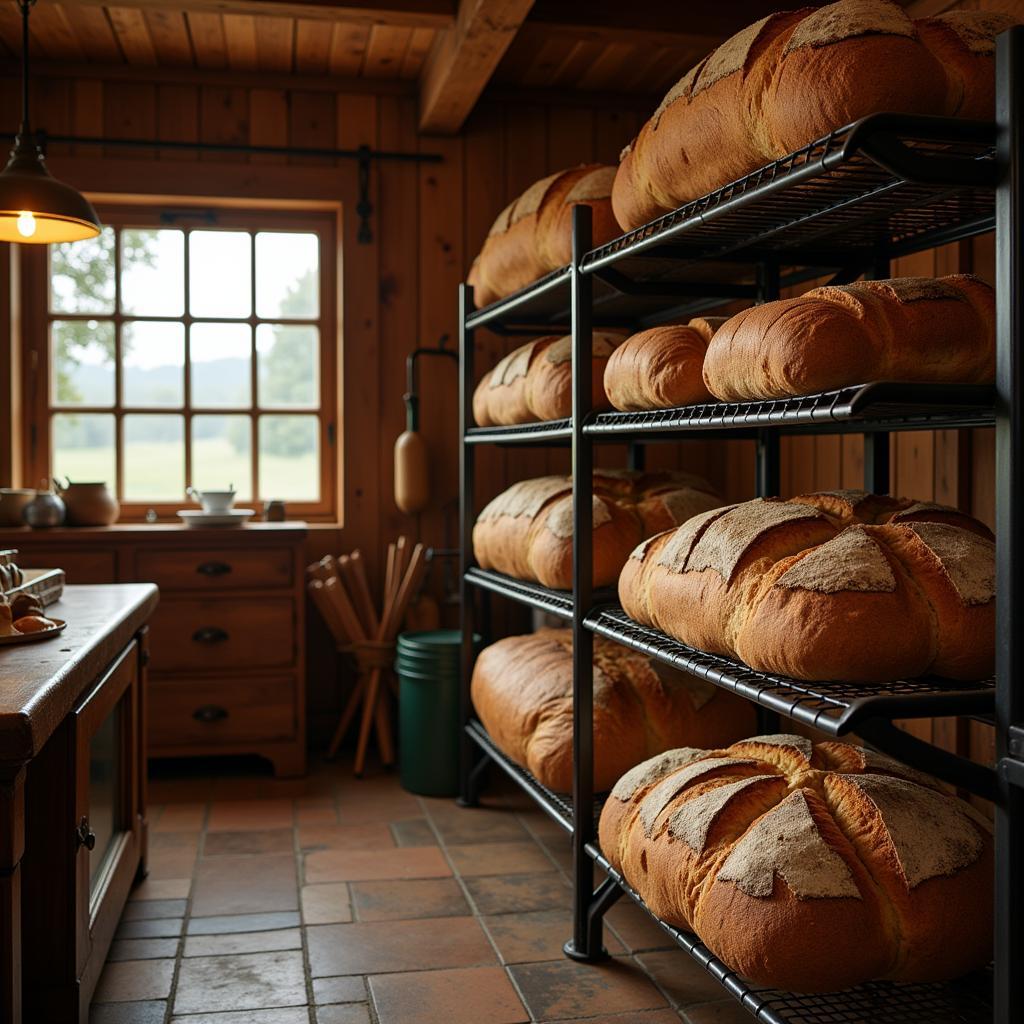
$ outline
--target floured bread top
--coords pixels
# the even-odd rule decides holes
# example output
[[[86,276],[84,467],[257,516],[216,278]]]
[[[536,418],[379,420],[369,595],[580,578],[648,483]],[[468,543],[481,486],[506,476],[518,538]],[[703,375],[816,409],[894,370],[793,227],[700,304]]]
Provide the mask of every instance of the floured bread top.
[[[896,588],[896,579],[888,559],[877,543],[860,527],[849,527],[836,537],[816,547],[782,574],[775,585],[787,589],[799,589],[827,593],[847,591],[870,592],[893,592]]]
[[[528,371],[535,349],[546,338],[540,338],[527,343],[514,350],[501,359],[492,370],[489,378],[488,387],[493,388],[510,385],[518,378],[524,377]]]
[[[607,358],[622,341],[622,336],[618,334],[595,332],[592,339],[592,358]],[[548,362],[558,365],[571,361],[572,351],[572,336],[568,335],[559,339],[546,349],[544,357]]]
[[[496,497],[483,509],[478,517],[477,522],[483,522],[503,516],[517,517],[522,516],[533,517],[553,497],[571,490],[572,485],[568,478],[559,476],[547,476],[518,482]]]
[[[707,493],[689,488],[683,488],[657,494],[653,500],[659,501],[673,521],[679,524],[689,521],[695,514],[707,511],[709,505],[717,506],[719,499]]]
[[[508,229],[511,223],[512,212],[516,204],[515,199],[501,211],[490,229],[488,237],[505,233]]]
[[[814,743],[807,737],[797,734],[768,734],[757,736],[745,741],[741,741],[741,745],[748,744],[765,745],[790,749],[800,755],[808,766],[812,763],[814,752]]]
[[[937,15],[924,21],[938,23],[954,32],[969,52],[981,55],[994,55],[996,47],[995,37],[1010,27],[1021,23],[1021,19],[1009,13],[970,10],[972,11],[952,11]]]
[[[712,521],[693,548],[686,563],[686,571],[715,570],[726,582],[730,582],[738,563],[756,541],[770,531],[786,523],[802,519],[823,519],[822,513],[813,507],[763,499],[755,499],[736,506],[724,515]]]
[[[729,39],[710,54],[704,64],[697,81],[692,90],[692,94],[696,95],[713,85],[720,80],[745,68],[749,57],[763,30],[768,23],[779,16],[770,15],[748,26]]]
[[[540,206],[548,190],[557,178],[566,172],[560,171],[536,182],[525,191],[516,202],[510,220],[510,226],[526,217],[536,213]]]
[[[950,283],[949,279],[921,278],[910,277],[881,281],[873,281],[861,282],[866,290],[905,304],[926,300],[968,301],[961,290]]]
[[[786,48],[786,53],[805,47],[821,47],[831,45],[852,37],[873,34],[894,35],[915,38],[917,34],[913,23],[903,10],[888,0],[839,0],[808,15],[797,25]]]
[[[733,881],[741,891],[752,897],[769,898],[772,894],[776,874],[780,876],[798,898],[861,898],[861,894],[845,861],[822,836],[812,816],[804,790],[795,790],[758,820],[734,846],[716,876],[720,881]]]
[[[724,769],[755,766],[756,762],[752,760],[743,760],[729,756],[709,757],[686,765],[664,779],[653,788],[640,804],[639,817],[646,836],[650,837],[659,817],[670,802],[691,784],[714,772]]]
[[[995,598],[995,543],[968,530],[941,523],[909,523],[907,527],[917,534],[938,559],[958,595],[965,605],[984,605]]]
[[[603,166],[590,171],[579,179],[570,190],[565,200],[565,205],[571,205],[575,203],[608,198],[611,194],[616,168],[609,166]]]
[[[654,756],[638,764],[621,776],[611,791],[611,796],[626,803],[639,791],[647,788],[677,769],[691,762],[707,756],[708,750],[694,748],[676,748]]]
[[[682,840],[696,853],[702,853],[706,846],[710,830],[720,814],[734,797],[739,795],[751,787],[768,781],[783,785],[783,780],[774,775],[759,775],[732,782],[710,789],[687,801],[685,805],[668,819],[668,832],[672,837]]]
[[[909,890],[931,878],[951,875],[974,863],[981,854],[983,846],[982,836],[972,820],[956,806],[960,802],[906,780],[876,775],[842,776],[870,799],[877,809],[891,841]]]
[[[573,536],[573,512],[571,496],[567,496],[562,500],[555,502],[548,513],[544,525],[557,537],[563,540]],[[612,515],[609,502],[595,494],[592,498],[592,522],[594,531],[612,520]]]
[[[642,541],[630,554],[630,559],[635,559],[641,561],[645,559],[648,550],[653,543],[667,534],[676,532],[673,530],[666,530]]]
[[[693,548],[707,525],[738,506],[734,504],[705,512],[692,517],[675,531],[673,535],[663,547],[658,564],[669,569],[672,573],[680,573],[685,571],[688,559]]]
[[[707,62],[707,57],[686,73],[667,93],[648,122],[650,129],[656,131],[663,115],[668,108],[679,99],[687,98],[691,95],[694,83]],[[620,158],[621,160],[632,147],[631,146],[624,150]]]

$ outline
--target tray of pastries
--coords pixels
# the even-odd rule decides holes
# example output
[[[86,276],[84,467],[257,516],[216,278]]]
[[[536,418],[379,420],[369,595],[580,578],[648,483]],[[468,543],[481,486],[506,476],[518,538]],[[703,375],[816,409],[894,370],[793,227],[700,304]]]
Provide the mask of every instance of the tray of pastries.
[[[42,640],[60,634],[66,627],[66,621],[45,615],[42,602],[34,594],[20,593],[13,595],[9,600],[6,595],[0,598],[0,646],[5,646]]]

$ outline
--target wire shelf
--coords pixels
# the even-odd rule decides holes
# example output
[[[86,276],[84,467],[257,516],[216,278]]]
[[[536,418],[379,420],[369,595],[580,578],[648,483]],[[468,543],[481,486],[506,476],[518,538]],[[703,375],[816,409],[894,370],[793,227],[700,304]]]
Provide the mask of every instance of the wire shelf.
[[[840,992],[817,994],[790,993],[751,985],[725,965],[695,935],[668,924],[651,912],[641,897],[609,863],[595,844],[589,844],[586,849],[596,863],[680,947],[688,953],[762,1024],[992,1024],[992,977],[990,971],[980,971],[951,983],[901,984],[890,982],[873,982]]]
[[[834,736],[843,735],[869,719],[919,718],[992,712],[994,705],[995,688],[992,679],[971,684],[926,678],[879,684],[847,682],[805,682],[753,670],[730,659],[693,649],[655,629],[637,624],[619,606],[599,611],[586,619],[587,628],[738,694],[770,710]]]
[[[472,567],[466,571],[465,578],[471,584],[547,613],[571,620],[573,615],[573,596],[571,592],[551,590],[534,583],[518,580],[504,574],[476,567]]]
[[[846,430],[859,432],[961,428],[993,425],[994,421],[994,388],[985,385],[923,384],[876,382],[793,398],[741,403],[711,403],[632,413],[612,412],[599,414],[583,430],[596,437],[625,439],[630,436],[667,435],[684,431],[702,431],[762,427],[793,428],[804,432],[816,426],[830,433]]]
[[[466,430],[464,441],[468,444],[506,444],[510,445],[531,444],[543,445],[548,444],[565,444],[570,442],[572,437],[572,426],[569,418],[555,420],[496,427],[473,427]]]

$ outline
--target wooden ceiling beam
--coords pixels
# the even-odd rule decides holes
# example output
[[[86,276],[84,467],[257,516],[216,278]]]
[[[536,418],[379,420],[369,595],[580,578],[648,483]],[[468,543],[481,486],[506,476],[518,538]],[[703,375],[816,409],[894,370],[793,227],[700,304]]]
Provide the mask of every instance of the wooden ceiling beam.
[[[115,0],[118,8],[132,7],[151,10],[161,7],[188,14],[195,13],[296,18],[376,25],[443,29],[453,26],[455,19],[455,0],[332,0],[160,0]],[[112,0],[61,0],[63,7],[84,6],[108,6]]]
[[[438,35],[424,64],[420,77],[420,131],[450,134],[458,131],[473,108],[532,7],[534,0],[461,0],[455,25]]]

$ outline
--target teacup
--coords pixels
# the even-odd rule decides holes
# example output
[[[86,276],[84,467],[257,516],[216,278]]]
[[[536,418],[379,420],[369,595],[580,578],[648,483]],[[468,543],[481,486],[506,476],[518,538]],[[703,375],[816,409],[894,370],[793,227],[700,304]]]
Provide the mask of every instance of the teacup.
[[[220,491],[212,490],[199,491],[189,486],[186,492],[188,496],[201,505],[204,514],[211,515],[222,515],[231,511],[235,500],[236,493],[234,489]]]

